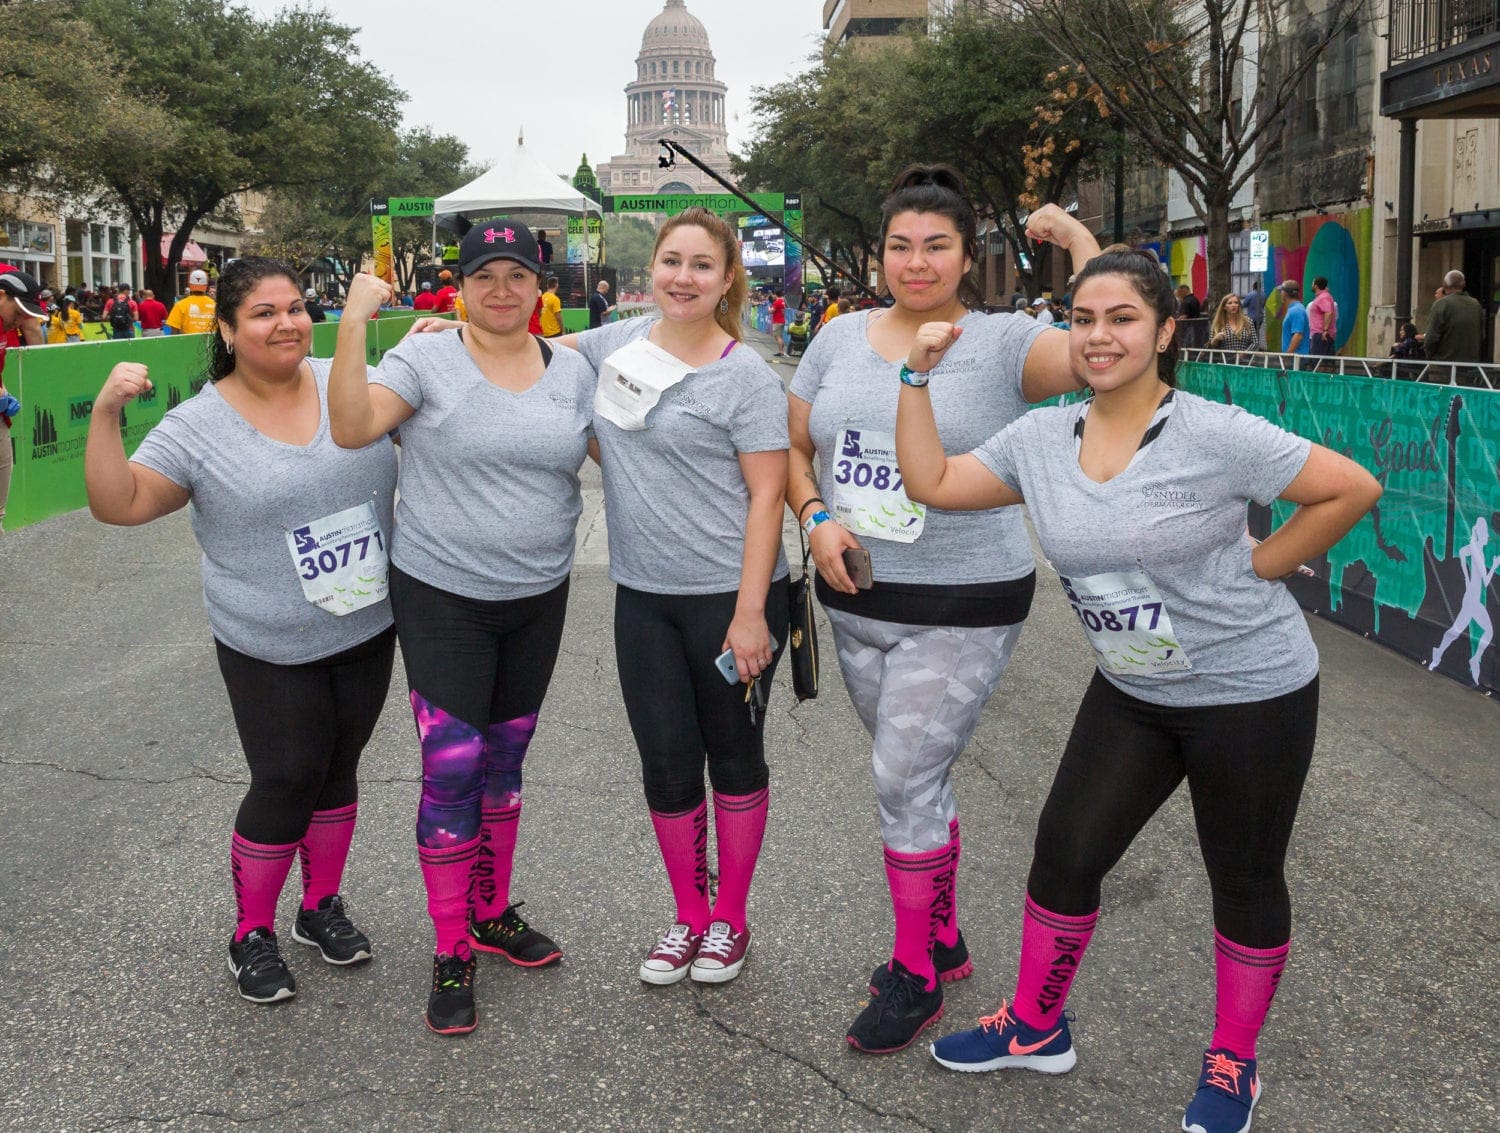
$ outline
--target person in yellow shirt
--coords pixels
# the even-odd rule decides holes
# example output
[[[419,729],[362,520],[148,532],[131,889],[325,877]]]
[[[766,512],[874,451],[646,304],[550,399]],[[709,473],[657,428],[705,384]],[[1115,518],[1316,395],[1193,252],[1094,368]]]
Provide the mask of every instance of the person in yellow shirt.
[[[840,292],[835,288],[829,287],[826,293],[827,305],[819,325],[825,324],[840,314],[839,304]]]
[[[542,307],[540,318],[543,338],[551,338],[559,336],[564,333],[561,318],[562,304],[557,292],[559,284],[557,277],[547,277],[546,289],[541,297]]]
[[[82,315],[70,296],[64,295],[49,314],[46,340],[48,344],[59,344],[82,341]]]
[[[206,272],[194,269],[189,276],[189,293],[174,305],[166,321],[166,326],[174,334],[193,334],[211,332],[215,326],[215,300],[207,294],[208,280]]]
[[[458,321],[463,322],[468,322],[466,306],[461,295],[455,297],[455,304],[454,309]]]

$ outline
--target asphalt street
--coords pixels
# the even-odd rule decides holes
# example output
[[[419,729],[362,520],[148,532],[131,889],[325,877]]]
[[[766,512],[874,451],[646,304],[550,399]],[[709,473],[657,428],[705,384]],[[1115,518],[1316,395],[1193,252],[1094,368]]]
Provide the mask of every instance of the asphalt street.
[[[888,950],[892,928],[868,769],[868,741],[840,685],[825,622],[824,695],[795,707],[787,673],[779,676],[768,731],[773,810],[750,904],[755,947],[740,979],[720,987],[642,985],[636,966],[673,915],[616,681],[606,549],[597,475],[591,472],[562,655],[529,759],[514,888],[528,918],[563,944],[562,964],[531,972],[480,956],[478,1031],[440,1039],[423,1026],[432,944],[412,835],[420,768],[399,660],[384,716],[363,760],[360,824],[344,888],[352,915],[376,942],[376,959],[352,971],[329,967],[291,940],[292,882],[277,924],[300,988],[295,1000],[268,1009],[241,1001],[224,962],[234,912],[227,871],[230,822],[248,780],[201,607],[197,554],[184,513],[139,530],[110,529],[77,512],[0,539],[0,1128],[21,1130],[171,1129],[840,1130],[1176,1130],[1213,1022],[1213,959],[1208,892],[1184,791],[1170,801],[1106,883],[1100,925],[1071,1001],[1079,1064],[1070,1076],[950,1074],[931,1061],[924,1043],[879,1059],[850,1051],[843,1031],[866,1000],[865,977]],[[1296,919],[1293,954],[1259,1051],[1265,1091],[1256,1131],[1494,1130],[1500,1002],[1497,919],[1500,705],[1323,621],[1312,623],[1324,659],[1319,742],[1288,864]],[[955,773],[965,837],[958,909],[978,971],[951,990],[937,1034],[971,1025],[1013,987],[1022,890],[1036,818],[1091,667],[1090,654],[1055,584],[1044,577],[1012,666]]]

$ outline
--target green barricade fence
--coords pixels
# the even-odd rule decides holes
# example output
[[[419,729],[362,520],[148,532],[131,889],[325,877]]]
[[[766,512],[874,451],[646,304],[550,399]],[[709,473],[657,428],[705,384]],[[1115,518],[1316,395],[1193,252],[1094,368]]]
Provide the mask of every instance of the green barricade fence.
[[[1466,684],[1493,691],[1500,686],[1500,662],[1496,661],[1494,623],[1500,616],[1500,537],[1493,532],[1500,519],[1500,391],[1427,385],[1399,381],[1188,362],[1179,368],[1179,386],[1202,396],[1238,405],[1360,462],[1380,480],[1385,492],[1375,509],[1320,561],[1308,564],[1314,576],[1297,576],[1288,583],[1304,607],[1363,633]],[[1252,507],[1250,530],[1259,539],[1291,514],[1293,506],[1279,501],[1267,509]]]
[[[123,360],[148,365],[154,388],[151,394],[128,405],[123,415],[123,431],[127,455],[170,408],[197,392],[204,380],[208,335],[171,336],[12,349],[7,355],[4,374],[6,387],[23,406],[11,429],[15,466],[3,527],[8,532],[86,505],[83,471],[84,450],[93,400],[112,367]],[[367,334],[369,363],[376,365],[384,352],[400,342],[416,316],[409,314],[382,314]],[[314,326],[313,355],[328,358],[333,352],[338,323],[330,322]]]

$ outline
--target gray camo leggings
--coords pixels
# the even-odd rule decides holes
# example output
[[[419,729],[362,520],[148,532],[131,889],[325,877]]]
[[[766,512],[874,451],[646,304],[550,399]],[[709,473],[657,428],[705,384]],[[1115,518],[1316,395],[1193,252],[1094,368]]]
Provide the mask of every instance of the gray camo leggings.
[[[833,630],[838,661],[852,702],[873,739],[872,773],[885,846],[900,853],[918,853],[936,849],[949,843],[949,823],[958,813],[949,778],[952,766],[971,738],[984,706],[997,687],[1020,635],[1021,625],[975,628],[908,625],[866,618],[826,608]]]

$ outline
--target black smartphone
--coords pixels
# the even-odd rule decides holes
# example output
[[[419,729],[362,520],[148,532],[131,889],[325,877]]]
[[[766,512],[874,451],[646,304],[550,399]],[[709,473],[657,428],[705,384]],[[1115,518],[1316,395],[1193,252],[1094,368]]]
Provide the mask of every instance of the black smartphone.
[[[865,548],[847,548],[843,553],[843,562],[851,580],[858,589],[867,590],[872,588],[873,579],[870,554]]]

